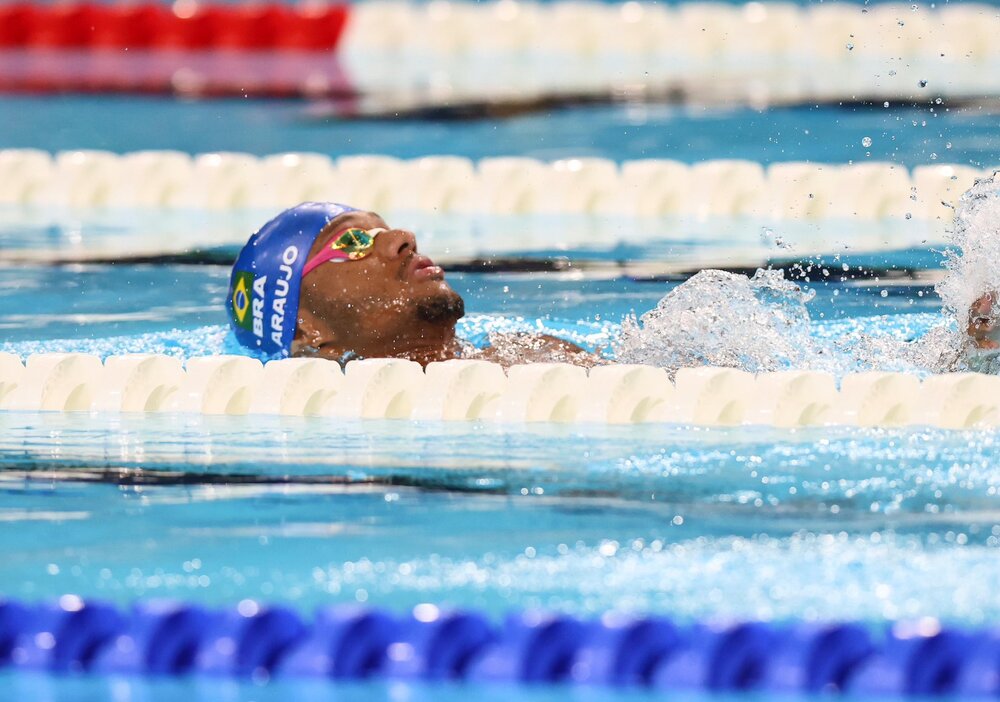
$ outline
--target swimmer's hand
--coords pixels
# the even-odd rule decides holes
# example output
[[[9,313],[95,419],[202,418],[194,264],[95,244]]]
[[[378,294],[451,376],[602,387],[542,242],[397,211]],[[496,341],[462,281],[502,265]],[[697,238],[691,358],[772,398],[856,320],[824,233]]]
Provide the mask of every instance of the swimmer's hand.
[[[1000,343],[988,337],[997,329],[998,321],[993,309],[998,301],[998,292],[991,292],[985,294],[975,301],[970,309],[967,332],[976,349],[990,350],[1000,348]]]
[[[567,363],[586,367],[590,367],[607,363],[604,359],[583,349],[576,345],[550,335],[537,335],[525,333],[490,333],[490,346],[479,351],[477,357],[483,360],[498,363],[506,367],[527,363]]]

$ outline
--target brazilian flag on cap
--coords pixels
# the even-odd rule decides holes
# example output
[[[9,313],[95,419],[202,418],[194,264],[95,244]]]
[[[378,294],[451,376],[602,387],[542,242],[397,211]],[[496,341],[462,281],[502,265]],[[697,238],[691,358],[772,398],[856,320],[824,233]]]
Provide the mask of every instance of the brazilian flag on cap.
[[[232,320],[236,327],[252,331],[252,318],[250,312],[251,296],[253,288],[254,274],[247,271],[234,271],[230,311]]]

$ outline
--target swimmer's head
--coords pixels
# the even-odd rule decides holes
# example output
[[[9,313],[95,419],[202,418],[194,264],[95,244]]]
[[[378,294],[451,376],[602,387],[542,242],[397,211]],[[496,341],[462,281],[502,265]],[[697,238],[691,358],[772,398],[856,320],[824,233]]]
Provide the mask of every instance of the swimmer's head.
[[[413,233],[391,228],[378,215],[328,203],[307,203],[283,212],[251,238],[234,266],[229,299],[232,325],[240,343],[271,357],[314,355],[337,359],[356,357],[405,357],[424,362],[435,359],[443,347],[454,343],[454,325],[464,313],[463,299],[445,282],[443,270],[418,252]]]

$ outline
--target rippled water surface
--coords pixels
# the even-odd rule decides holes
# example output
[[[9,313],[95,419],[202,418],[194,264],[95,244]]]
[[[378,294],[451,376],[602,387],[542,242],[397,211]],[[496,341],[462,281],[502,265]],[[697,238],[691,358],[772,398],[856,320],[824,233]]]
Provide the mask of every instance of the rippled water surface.
[[[0,97],[1,148],[40,148],[50,150],[97,148],[121,152],[142,149],[177,149],[188,152],[243,151],[261,155],[289,151],[309,151],[335,155],[380,153],[406,158],[447,153],[473,158],[519,155],[550,159],[601,156],[618,161],[641,158],[667,158],[688,162],[716,158],[742,158],[765,162],[799,160],[839,162],[885,159],[912,167],[934,161],[992,166],[998,165],[994,146],[998,131],[995,111],[977,106],[930,105],[917,107],[830,106],[767,110],[629,105],[550,110],[511,119],[474,120],[451,123],[420,121],[333,121],[309,119],[305,102],[252,100],[177,101],[161,98],[68,96]]]
[[[995,559],[1000,523],[997,501],[997,435],[991,432],[715,429],[672,427],[534,426],[511,432],[492,425],[341,422],[310,418],[235,418],[5,413],[0,415],[1,519],[11,523],[0,538],[0,592],[33,598],[71,591],[123,601],[153,593],[220,603],[247,596],[286,601],[306,609],[328,601],[365,601],[397,608],[428,600],[474,605],[498,613],[510,607],[544,606],[585,613],[621,608],[688,618],[717,614],[739,617],[891,618],[926,615],[976,622],[1000,615]],[[119,266],[0,268],[2,350],[80,350],[103,354],[148,350],[187,356],[228,350],[221,302],[228,272],[220,266]],[[455,274],[450,278],[469,303],[462,333],[472,339],[491,327],[548,329],[596,348],[609,348],[623,317],[650,311],[678,283],[549,276]],[[913,339],[944,319],[931,288],[860,282],[809,284],[807,337],[822,348],[864,332]]]

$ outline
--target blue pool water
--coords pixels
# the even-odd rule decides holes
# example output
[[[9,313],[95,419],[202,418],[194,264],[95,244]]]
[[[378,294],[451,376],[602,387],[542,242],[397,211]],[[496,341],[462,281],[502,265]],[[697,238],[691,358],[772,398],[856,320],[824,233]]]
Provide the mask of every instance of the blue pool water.
[[[739,108],[636,106],[586,107],[550,111],[511,119],[445,123],[414,121],[332,121],[311,119],[305,102],[238,100],[191,102],[163,98],[55,96],[42,98],[0,96],[0,148],[39,148],[53,151],[87,148],[124,152],[145,149],[176,149],[189,152],[240,151],[261,155],[291,151],[307,151],[335,155],[380,153],[405,158],[445,154],[477,158],[517,155],[546,159],[597,156],[620,161],[643,158],[666,158],[689,162],[715,158],[743,158],[765,163],[795,160],[834,162],[881,160],[912,166],[934,162],[968,164],[984,168],[999,165],[996,152],[997,116],[991,109],[930,104],[922,107],[806,107],[761,111]],[[865,136],[873,139],[870,148],[861,145]]]
[[[36,415],[11,413],[0,416],[0,449],[5,466],[0,518],[19,524],[0,545],[7,567],[0,576],[0,591],[31,598],[68,591],[126,602],[138,596],[165,594],[219,604],[248,596],[286,602],[307,610],[326,601],[358,601],[398,608],[428,601],[474,606],[498,615],[511,607],[545,607],[587,614],[618,608],[691,618],[714,615],[748,618],[891,618],[929,615],[976,623],[1000,615],[993,562],[1000,529],[993,464],[997,459],[996,435],[934,431],[702,429],[671,427],[534,426],[513,433],[491,425],[413,424],[388,421],[329,424],[321,419]],[[221,350],[226,269],[220,266],[117,266],[9,268],[0,271],[5,351],[83,350],[104,354],[143,349],[191,356]],[[645,312],[676,284],[567,276],[452,274],[473,318],[544,324],[558,332],[587,330],[610,341],[624,314]],[[909,287],[884,297],[879,286],[819,283],[810,306],[816,339],[879,331],[913,338],[941,320],[940,304],[928,286]]]
[[[512,608],[545,608],[587,616],[611,610],[667,614],[684,622],[704,617],[883,621],[928,616],[962,624],[995,623],[1000,617],[998,432],[992,431],[716,428],[533,425],[517,432],[482,423],[331,422],[320,418],[250,418],[1,413],[0,423],[0,594],[36,601],[69,592],[126,605],[142,597],[170,597],[217,605],[250,598],[287,604],[305,613],[324,604],[352,602],[401,610],[423,602],[475,607],[497,618]],[[0,148],[237,150],[260,154],[288,151],[354,154],[570,157],[790,160],[996,165],[997,121],[988,109],[948,107],[741,109],[611,106],[568,109],[508,120],[453,123],[317,122],[302,102],[213,101],[63,96],[0,98]],[[10,263],[13,251],[64,242],[68,228],[33,229],[14,216],[0,230],[0,338],[0,351],[164,352],[183,357],[227,351],[223,303],[229,272],[227,266],[123,263],[56,266]],[[487,327],[545,329],[599,349],[610,346],[624,317],[651,310],[679,281],[648,281],[605,270],[603,277],[573,270],[563,273],[451,273],[448,277],[468,302],[462,333],[473,338]],[[31,699],[422,699],[510,699],[511,690],[382,685],[321,686],[224,682],[38,678],[0,676],[0,688]],[[809,339],[823,348],[867,334],[913,340],[945,320],[928,275],[914,279],[811,282]],[[713,238],[620,249],[621,258],[645,264],[696,252],[709,260],[761,235],[736,229]],[[924,245],[863,266],[936,269],[940,253]],[[611,698],[603,692],[516,690],[518,699]],[[840,373],[856,369],[849,353],[831,353]],[[137,217],[115,231],[124,239],[147,226]],[[613,699],[646,698],[638,693],[618,693]]]

